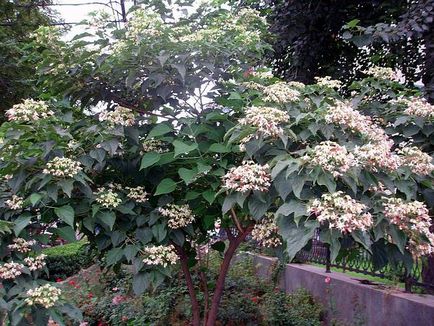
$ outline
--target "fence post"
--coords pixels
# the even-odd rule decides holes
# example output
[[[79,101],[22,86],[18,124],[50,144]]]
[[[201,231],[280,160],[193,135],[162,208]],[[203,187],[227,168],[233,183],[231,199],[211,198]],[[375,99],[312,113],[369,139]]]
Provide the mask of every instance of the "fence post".
[[[328,243],[326,246],[326,273],[331,273],[331,268],[330,270],[331,264],[331,254],[330,249]]]
[[[405,266],[404,270],[405,274],[404,279],[405,288],[405,292],[411,293],[412,291],[412,284],[413,282],[412,275],[409,274],[407,269]]]

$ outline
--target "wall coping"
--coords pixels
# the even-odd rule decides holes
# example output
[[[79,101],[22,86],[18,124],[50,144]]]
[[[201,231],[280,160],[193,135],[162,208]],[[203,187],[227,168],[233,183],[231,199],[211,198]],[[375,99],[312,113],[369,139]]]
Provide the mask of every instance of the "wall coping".
[[[290,264],[286,264],[286,267],[292,269],[301,270],[315,274],[325,278],[329,276],[333,284],[333,280],[348,283],[353,286],[365,289],[367,291],[371,291],[378,292],[395,297],[402,299],[408,300],[416,303],[428,306],[430,308],[434,309],[434,295],[425,294],[421,294],[407,293],[402,290],[396,288],[392,288],[382,289],[375,285],[370,285],[361,283],[357,278],[353,277],[341,272],[336,272],[326,273],[324,268],[319,267],[306,264],[299,264],[292,263]],[[257,254],[250,254],[262,259],[270,262],[270,264],[276,261],[278,258],[265,256]]]

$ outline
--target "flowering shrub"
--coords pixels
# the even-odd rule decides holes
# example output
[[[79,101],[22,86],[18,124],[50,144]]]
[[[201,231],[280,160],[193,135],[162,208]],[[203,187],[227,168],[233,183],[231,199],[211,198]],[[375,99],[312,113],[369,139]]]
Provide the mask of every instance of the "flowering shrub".
[[[192,325],[199,326],[201,310],[198,289],[209,299],[206,307],[207,325],[214,325],[231,260],[239,245],[251,234],[265,245],[274,246],[282,243],[290,259],[311,240],[318,228],[322,239],[330,245],[332,260],[337,259],[343,240],[347,249],[364,249],[374,256],[384,252],[388,256],[373,260],[378,268],[389,261],[403,261],[411,271],[411,260],[431,251],[426,212],[419,206],[420,220],[400,222],[412,225],[396,232],[398,223],[390,214],[396,208],[383,206],[384,196],[409,202],[424,201],[431,207],[433,199],[432,161],[429,144],[433,131],[430,115],[408,115],[397,99],[410,99],[416,92],[398,83],[388,69],[373,69],[370,76],[351,85],[348,92],[340,93],[342,82],[325,77],[317,79],[317,84],[285,83],[256,66],[269,46],[263,42],[266,24],[256,11],[229,12],[221,8],[201,6],[201,16],[169,22],[149,10],[137,10],[124,31],[111,34],[108,25],[89,28],[90,47],[82,46],[86,33],[67,43],[45,28],[38,31],[33,45],[41,56],[37,62],[40,84],[53,96],[49,109],[54,113],[31,123],[23,118],[12,119],[1,126],[0,218],[13,225],[1,244],[2,274],[7,277],[1,295],[8,305],[8,319],[22,318],[37,311],[47,319],[62,301],[47,309],[29,310],[21,294],[40,286],[39,249],[49,235],[75,241],[76,231],[83,233],[104,257],[104,264],[116,270],[125,263],[133,266],[132,289],[137,293],[156,287],[178,267],[182,270],[192,308]],[[194,286],[192,275],[206,270],[206,254],[213,251],[226,252],[213,291],[208,291],[208,280],[200,278],[201,287]],[[24,254],[6,249],[17,238],[36,240],[34,248]],[[216,221],[229,237],[227,243],[213,240]],[[97,102],[103,107],[101,113],[94,114]],[[31,272],[24,258],[37,268]]]

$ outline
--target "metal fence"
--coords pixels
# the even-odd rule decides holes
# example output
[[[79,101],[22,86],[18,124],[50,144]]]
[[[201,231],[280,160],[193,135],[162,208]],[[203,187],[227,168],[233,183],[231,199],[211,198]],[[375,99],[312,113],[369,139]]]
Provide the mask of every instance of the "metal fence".
[[[379,270],[374,268],[370,254],[366,251],[362,251],[348,259],[344,258],[334,263],[331,263],[330,258],[330,251],[327,245],[319,241],[319,236],[318,234],[313,238],[310,250],[301,250],[296,256],[296,260],[302,262],[310,262],[325,265],[326,272],[331,272],[331,267],[341,268],[343,272],[350,271],[391,280],[405,283],[405,292],[412,292],[416,287],[427,293],[434,293],[434,284],[424,283],[422,280],[422,260],[418,260],[413,266],[413,267],[409,274],[403,265],[395,267],[388,265]]]

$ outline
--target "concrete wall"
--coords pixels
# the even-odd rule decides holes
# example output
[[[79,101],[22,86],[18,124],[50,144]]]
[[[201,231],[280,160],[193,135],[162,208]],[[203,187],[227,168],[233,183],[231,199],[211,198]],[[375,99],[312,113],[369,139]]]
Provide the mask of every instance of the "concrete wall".
[[[339,272],[325,273],[325,269],[303,264],[288,264],[281,275],[280,287],[290,293],[299,288],[304,288],[308,290],[319,300],[324,304],[328,311],[328,316],[334,317],[351,325],[386,326],[434,326],[434,296],[428,295],[421,295],[405,293],[399,290],[383,288],[379,285],[364,285],[358,280]],[[266,278],[270,277],[276,259],[255,254],[253,261],[258,275]],[[330,284],[325,283],[326,277],[330,277]]]

